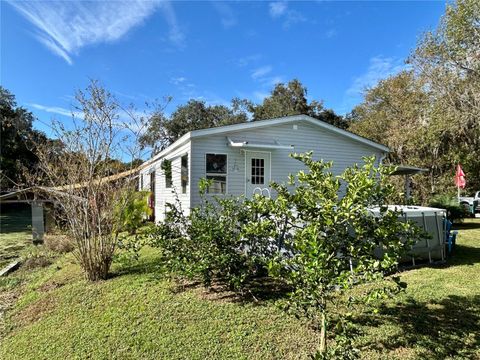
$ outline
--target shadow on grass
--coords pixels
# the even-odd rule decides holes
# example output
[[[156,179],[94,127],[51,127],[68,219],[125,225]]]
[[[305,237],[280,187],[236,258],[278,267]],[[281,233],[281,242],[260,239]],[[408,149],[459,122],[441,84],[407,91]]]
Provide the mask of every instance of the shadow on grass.
[[[474,221],[472,218],[472,221],[465,222],[461,223],[457,223],[453,226],[453,230],[469,230],[480,229],[480,221]]]
[[[406,261],[402,262],[399,266],[400,272],[413,270],[421,268],[426,268],[439,269],[452,267],[466,265],[474,265],[480,262],[480,248],[456,244],[454,249],[452,253],[447,257],[446,261],[437,261],[433,263],[429,263],[427,259],[420,260],[416,259],[416,264],[417,265],[413,266],[410,261]]]
[[[146,275],[153,278],[159,279],[163,279],[171,283],[171,292],[176,294],[192,290],[200,292],[202,297],[212,300],[217,300],[241,303],[250,303],[261,304],[264,302],[285,298],[290,290],[282,282],[267,276],[259,276],[249,280],[244,288],[240,291],[233,291],[224,280],[218,277],[214,278],[210,286],[205,286],[202,281],[197,278],[192,279],[180,274],[175,274],[162,265],[162,261],[160,257],[153,255],[145,257],[141,255],[138,260],[130,260],[124,261],[116,259],[108,278],[112,279],[127,275]]]
[[[110,274],[110,278],[114,278],[119,276],[128,275],[136,275],[143,274],[160,275],[165,274],[166,271],[161,267],[161,262],[158,258],[152,257],[144,258],[143,259],[141,255],[139,260],[116,260],[113,268]]]
[[[373,327],[384,325],[393,325],[400,328],[401,332],[390,336],[386,334],[379,340],[375,339],[366,344],[367,348],[374,349],[378,351],[392,350],[415,347],[420,353],[416,358],[423,359],[443,359],[454,356],[467,359],[472,359],[479,355],[480,337],[480,295],[467,297],[451,295],[443,299],[426,302],[420,302],[411,298],[404,302],[398,303],[394,306],[382,306],[378,315],[373,316],[365,315],[356,318],[361,325]]]
[[[472,265],[476,264],[480,262],[480,248],[461,245],[457,244],[454,249],[452,256],[447,259],[447,267],[462,265]]]
[[[211,284],[208,288],[204,287],[203,296],[204,297],[211,300],[218,300],[244,304],[251,303],[258,305],[264,305],[269,302],[286,298],[290,289],[282,282],[269,277],[258,277],[247,283],[245,287],[240,290],[236,291],[229,289],[228,285],[220,279]],[[185,290],[196,287],[199,288],[204,286],[199,281],[186,288]]]
[[[20,232],[26,232],[30,230],[31,226],[31,209],[29,205],[19,204],[0,204],[0,233],[5,234],[15,233]]]
[[[210,286],[206,286],[200,281],[180,279],[175,279],[174,284],[170,290],[174,293],[179,293],[190,290],[195,291],[203,298],[210,301],[215,301],[235,303],[244,305],[249,304],[260,306],[267,305],[273,301],[286,298],[290,289],[283,283],[275,279],[268,277],[258,277],[247,283],[245,287],[240,290],[234,290],[229,287],[228,284],[220,279],[215,279]]]

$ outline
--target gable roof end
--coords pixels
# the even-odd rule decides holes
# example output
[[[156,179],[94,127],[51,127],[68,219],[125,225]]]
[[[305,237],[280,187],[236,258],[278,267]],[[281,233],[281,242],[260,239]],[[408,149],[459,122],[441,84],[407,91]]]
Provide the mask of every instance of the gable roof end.
[[[169,153],[193,138],[205,137],[211,135],[216,135],[266,127],[291,123],[293,122],[304,121],[340,135],[351,139],[355,141],[374,148],[383,152],[388,152],[390,151],[388,147],[384,145],[355,134],[349,131],[341,129],[335,126],[307,115],[292,115],[278,118],[254,121],[205,129],[191,131],[185,134],[165,149],[144,163],[145,166],[152,163],[156,160],[163,157]]]
[[[386,152],[390,151],[388,147],[358,135],[346,130],[341,129],[335,126],[307,115],[295,115],[284,117],[264,120],[252,121],[250,122],[205,129],[191,131],[191,138],[202,137],[210,135],[216,135],[226,133],[246,130],[271,126],[278,125],[300,121],[304,121],[316,126],[320,127],[351,139],[380,150]]]

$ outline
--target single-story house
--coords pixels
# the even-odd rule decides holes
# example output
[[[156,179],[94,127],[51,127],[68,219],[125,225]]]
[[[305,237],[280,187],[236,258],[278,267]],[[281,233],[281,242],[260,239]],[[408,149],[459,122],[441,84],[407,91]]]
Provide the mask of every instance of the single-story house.
[[[295,174],[304,168],[302,163],[289,157],[289,153],[313,151],[314,158],[334,161],[333,172],[340,173],[347,167],[357,163],[362,163],[362,157],[375,155],[379,163],[390,150],[385,146],[306,115],[297,115],[285,117],[192,131],[184,135],[168,147],[144,163],[140,171],[139,188],[153,192],[151,200],[156,222],[164,219],[167,203],[174,203],[177,196],[185,213],[200,203],[198,184],[200,179],[205,178],[213,181],[208,194],[251,197],[255,192],[270,196],[269,181],[285,182],[289,174]]]

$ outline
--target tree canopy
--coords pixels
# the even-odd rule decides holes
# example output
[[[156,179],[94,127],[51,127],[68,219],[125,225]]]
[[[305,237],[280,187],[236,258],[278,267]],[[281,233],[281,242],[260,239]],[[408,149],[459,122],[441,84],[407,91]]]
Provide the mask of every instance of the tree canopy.
[[[33,114],[24,108],[17,105],[14,95],[5,88],[0,86],[0,102],[1,140],[0,163],[0,189],[3,191],[19,186],[24,185],[25,181],[24,172],[25,168],[33,168],[38,160],[35,154],[31,151],[32,141],[45,141],[46,137],[42,132],[33,129],[33,124],[34,118]]]
[[[308,102],[307,97],[307,90],[298,79],[294,79],[286,84],[280,83],[276,85],[269,95],[265,98],[261,104],[256,104],[247,99],[233,98],[230,105],[208,105],[203,101],[193,99],[180,106],[168,117],[161,108],[152,114],[148,129],[142,137],[141,142],[144,147],[151,147],[154,153],[162,150],[189,131],[220,126],[287,116],[305,114],[344,129],[348,128],[349,123],[344,117],[340,116],[330,109],[325,109],[322,102],[315,100]]]
[[[380,82],[376,86],[366,91],[363,102],[355,108],[351,115],[353,122],[351,128],[354,132],[381,142],[391,148],[390,161],[423,167],[429,170],[428,174],[415,176],[413,180],[419,196],[419,201],[426,202],[433,194],[455,192],[453,179],[456,164],[461,163],[467,178],[467,193],[480,189],[480,27],[480,2],[470,0],[459,0],[454,4],[449,5],[437,29],[424,35],[408,60],[411,68]]]
[[[322,101],[313,100],[309,103],[307,99],[307,89],[298,79],[294,79],[286,84],[282,83],[276,84],[269,96],[265,98],[261,104],[254,104],[247,101],[249,109],[253,115],[253,120],[261,120],[286,116],[303,114],[308,115],[336,126],[344,129],[348,129],[348,121],[341,116],[337,115],[333,110],[324,108]]]
[[[185,104],[177,107],[170,117],[166,116],[162,111],[157,111],[152,115],[147,132],[140,138],[141,142],[145,147],[149,146],[153,148],[154,153],[162,150],[186,133],[195,130],[239,123],[249,120],[246,111],[237,110],[234,106],[230,107],[222,105],[207,105],[204,101],[194,100],[192,99]]]

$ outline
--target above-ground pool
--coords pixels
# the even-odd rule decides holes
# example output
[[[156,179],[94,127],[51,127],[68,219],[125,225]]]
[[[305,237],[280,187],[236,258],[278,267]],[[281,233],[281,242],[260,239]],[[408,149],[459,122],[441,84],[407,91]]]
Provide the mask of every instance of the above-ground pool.
[[[427,232],[432,238],[419,241],[414,245],[408,258],[402,260],[412,260],[414,266],[416,261],[427,261],[431,262],[437,260],[445,260],[445,228],[446,210],[437,208],[417,206],[397,205],[389,205],[388,209],[402,212],[402,218],[412,221]],[[379,208],[370,209],[373,214],[378,216],[379,212]]]

